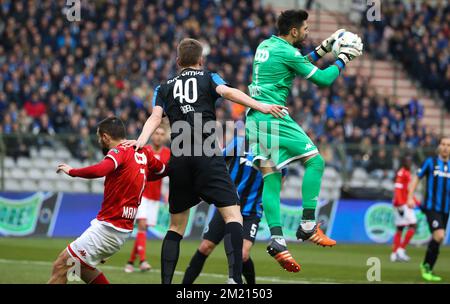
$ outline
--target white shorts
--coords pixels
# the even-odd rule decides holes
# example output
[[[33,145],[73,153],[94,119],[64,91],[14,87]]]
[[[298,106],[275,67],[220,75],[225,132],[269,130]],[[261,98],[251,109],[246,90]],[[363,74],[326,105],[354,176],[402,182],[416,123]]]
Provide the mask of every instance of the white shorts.
[[[394,207],[394,211],[395,225],[398,226],[405,226],[412,225],[417,223],[417,220],[414,209],[409,208],[407,205],[403,205],[398,207]]]
[[[142,197],[141,204],[139,205],[136,217],[137,220],[141,219],[145,219],[147,221],[147,225],[150,226],[156,226],[157,222],[160,203],[159,201],[152,200]]]
[[[130,236],[131,232],[121,232],[111,227],[99,223],[97,219],[91,220],[91,225],[83,234],[70,244],[68,245],[67,250],[69,254],[72,258],[80,260],[82,264],[90,268],[95,268],[99,263],[103,262],[120,250],[126,239]]]

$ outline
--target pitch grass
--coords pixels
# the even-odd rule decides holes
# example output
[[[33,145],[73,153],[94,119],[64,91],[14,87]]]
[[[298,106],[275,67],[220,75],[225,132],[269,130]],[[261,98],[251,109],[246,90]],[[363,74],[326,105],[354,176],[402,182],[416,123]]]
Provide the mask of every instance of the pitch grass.
[[[298,259],[302,266],[301,272],[295,274],[284,271],[265,251],[265,243],[256,243],[251,255],[256,267],[257,283],[368,283],[366,273],[371,266],[367,266],[367,260],[371,257],[379,257],[381,264],[381,283],[422,283],[419,270],[419,266],[425,253],[426,247],[409,247],[408,252],[412,259],[410,263],[393,263],[389,262],[390,247],[386,245],[359,245],[339,244],[333,248],[324,248],[309,244],[290,243],[290,249],[294,257]],[[52,262],[72,239],[4,238],[0,238],[0,283],[45,283],[50,275]],[[148,260],[153,267],[150,272],[142,273],[138,271],[131,274],[124,273],[123,268],[133,244],[133,240],[129,240],[121,251],[99,267],[112,283],[160,283],[160,257],[161,241],[147,241]],[[202,274],[196,282],[201,283],[226,283],[227,263],[222,245],[220,245],[207,261]],[[180,283],[184,272],[192,255],[200,242],[184,240],[181,246],[180,257],[173,283]],[[436,273],[442,277],[444,283],[450,283],[450,247],[443,247],[438,261],[435,268]]]

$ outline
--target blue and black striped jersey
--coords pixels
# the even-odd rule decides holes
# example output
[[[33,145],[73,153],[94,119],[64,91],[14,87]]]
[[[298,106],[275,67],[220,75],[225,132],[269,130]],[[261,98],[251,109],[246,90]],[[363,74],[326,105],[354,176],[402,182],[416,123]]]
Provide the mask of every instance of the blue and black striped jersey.
[[[450,161],[444,161],[440,158],[436,156],[427,158],[420,169],[417,174],[419,178],[427,177],[425,196],[422,206],[423,209],[440,212],[449,213],[450,197]]]
[[[263,210],[262,205],[262,195],[264,182],[262,174],[252,165],[254,155],[250,152],[244,152],[245,142],[244,137],[235,137],[233,141],[224,149],[224,156],[227,162],[230,175],[236,186],[240,198],[242,215],[247,217],[254,216],[261,218]],[[282,174],[285,175],[286,170],[282,170]]]

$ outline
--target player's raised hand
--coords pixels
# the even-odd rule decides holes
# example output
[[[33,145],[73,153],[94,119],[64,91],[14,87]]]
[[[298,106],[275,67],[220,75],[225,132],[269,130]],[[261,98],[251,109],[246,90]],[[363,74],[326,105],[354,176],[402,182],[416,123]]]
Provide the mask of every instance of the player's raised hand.
[[[345,64],[357,57],[362,55],[363,51],[363,45],[362,41],[360,37],[358,37],[356,41],[351,45],[341,47],[340,52],[338,58],[339,58],[344,61]]]
[[[336,41],[340,34],[345,32],[347,30],[343,29],[339,29],[330,36],[324,40],[322,42],[317,48],[316,46],[316,50],[319,56],[323,56],[327,53],[331,51],[333,43]]]
[[[270,114],[275,117],[277,118],[281,118],[288,114],[288,110],[287,107],[279,105],[274,105],[261,103],[262,107],[261,112],[266,114]]]
[[[142,141],[142,140],[138,138],[138,140],[126,140],[122,142],[122,145],[126,148],[130,147],[134,147],[135,150],[137,150],[145,146],[146,143]]]
[[[146,145],[146,141],[143,140],[139,138],[138,139],[134,145],[135,149],[136,150],[137,150],[144,147]]]
[[[56,172],[57,173],[63,172],[68,175],[69,175],[69,171],[74,168],[72,168],[72,167],[68,165],[63,163],[63,164],[58,165]]]

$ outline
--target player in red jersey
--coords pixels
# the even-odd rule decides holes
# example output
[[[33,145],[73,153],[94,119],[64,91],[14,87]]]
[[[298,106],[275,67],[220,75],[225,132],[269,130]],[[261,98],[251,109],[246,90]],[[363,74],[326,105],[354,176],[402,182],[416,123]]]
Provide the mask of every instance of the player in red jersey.
[[[144,188],[147,180],[155,180],[166,175],[166,166],[147,149],[141,149],[137,150],[126,148],[121,144],[125,137],[125,127],[121,120],[115,117],[110,117],[100,122],[97,131],[97,137],[105,155],[104,159],[95,165],[79,169],[75,169],[66,164],[62,164],[58,166],[57,172],[63,172],[73,177],[93,178],[106,177],[105,182],[104,197],[100,211],[95,219],[91,221],[91,225],[83,234],[64,249],[53,264],[52,275],[48,283],[67,283],[69,270],[74,272],[85,282],[91,284],[108,284],[108,281],[101,271],[96,268],[99,263],[103,262],[117,252],[122,246],[133,230],[135,218]]]
[[[395,189],[393,201],[394,208],[395,224],[397,229],[394,236],[391,256],[390,258],[392,262],[398,261],[402,261],[406,262],[410,260],[409,256],[406,255],[406,247],[414,235],[416,228],[417,221],[414,210],[414,206],[407,206],[409,184],[411,180],[411,174],[410,169],[412,164],[412,160],[411,156],[405,156],[402,162],[402,166],[397,172],[395,180]],[[402,239],[403,230],[408,226],[408,229],[403,240]]]
[[[138,209],[136,217],[138,231],[136,237],[129,261],[125,267],[124,271],[130,273],[134,271],[134,262],[136,258],[136,255],[139,255],[140,261],[139,267],[141,271],[147,271],[151,269],[150,265],[146,260],[146,246],[147,226],[156,226],[161,197],[162,179],[147,182],[144,192],[143,192],[141,204]],[[164,146],[166,139],[166,130],[162,127],[158,127],[152,137],[152,145],[144,146],[152,151],[153,151],[155,157],[165,164],[167,164],[170,158],[170,149]]]

